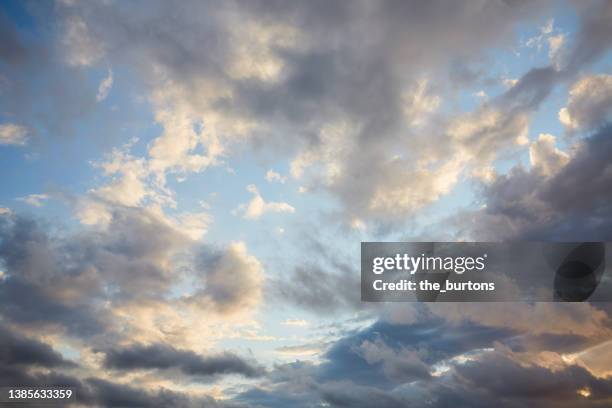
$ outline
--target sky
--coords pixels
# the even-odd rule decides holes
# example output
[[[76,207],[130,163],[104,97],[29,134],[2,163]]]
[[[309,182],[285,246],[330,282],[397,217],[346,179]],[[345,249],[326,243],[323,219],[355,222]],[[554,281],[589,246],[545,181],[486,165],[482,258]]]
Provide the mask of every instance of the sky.
[[[360,302],[359,251],[361,241],[612,241],[612,2],[601,0],[571,1],[475,0],[448,1],[170,1],[2,1],[0,13],[0,385],[73,386],[78,407],[492,407],[603,407],[612,405],[612,309],[607,303],[377,304]]]

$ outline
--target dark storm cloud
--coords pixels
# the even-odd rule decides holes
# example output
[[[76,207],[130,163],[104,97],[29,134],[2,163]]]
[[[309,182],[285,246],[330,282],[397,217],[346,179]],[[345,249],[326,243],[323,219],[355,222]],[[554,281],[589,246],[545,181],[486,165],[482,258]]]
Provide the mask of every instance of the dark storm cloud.
[[[125,348],[113,349],[105,352],[104,365],[108,368],[120,370],[155,369],[167,369],[176,368],[188,375],[199,376],[212,376],[224,374],[238,374],[247,377],[255,377],[262,374],[262,368],[234,354],[227,352],[217,355],[203,356],[191,351],[177,349],[171,346],[162,344],[144,345],[137,344]]]
[[[539,366],[525,366],[499,353],[489,353],[475,361],[455,366],[456,373],[467,387],[476,387],[487,390],[491,398],[509,399],[519,401],[541,401],[552,406],[555,401],[561,402],[571,400],[580,400],[579,390],[586,388],[590,391],[589,399],[594,401],[603,400],[608,401],[612,400],[612,378],[596,378],[584,368],[577,365],[568,366],[558,370],[554,370]]]
[[[465,217],[459,225],[467,228],[476,239],[487,240],[511,239],[558,240],[598,240],[607,241],[612,239],[610,219],[612,215],[612,195],[609,187],[612,183],[609,158],[612,154],[612,126],[608,125],[586,139],[568,163],[559,172],[548,178],[535,170],[529,171],[520,166],[512,169],[509,174],[500,176],[495,182],[483,188],[482,195],[487,206],[485,210],[473,213],[473,217]]]
[[[88,407],[145,408],[171,407],[186,408],[235,408],[244,407],[244,405],[220,401],[208,396],[193,396],[161,388],[154,390],[112,382],[104,379],[93,377],[82,379],[69,375],[62,374],[54,371],[31,373],[20,367],[12,364],[8,365],[0,364],[0,385],[5,386],[50,388],[55,387],[64,387],[73,389],[78,406]]]
[[[52,367],[71,366],[75,364],[66,360],[50,346],[35,339],[31,339],[20,335],[12,331],[7,327],[0,324],[0,364],[5,366],[14,365],[20,366],[24,365],[29,366]]]
[[[114,383],[109,381],[95,378],[90,378],[85,381],[89,395],[85,403],[86,406],[120,407],[131,408],[149,408],[167,407],[190,408],[235,408],[242,407],[242,405],[218,401],[211,397],[193,397],[185,394],[163,389],[155,391],[152,391],[123,384]]]

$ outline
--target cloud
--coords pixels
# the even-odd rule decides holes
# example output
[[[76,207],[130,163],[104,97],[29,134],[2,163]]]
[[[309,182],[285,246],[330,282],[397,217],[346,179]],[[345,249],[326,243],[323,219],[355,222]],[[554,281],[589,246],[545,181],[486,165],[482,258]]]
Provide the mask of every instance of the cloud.
[[[30,195],[23,197],[17,198],[17,200],[22,201],[30,205],[37,207],[41,207],[43,206],[45,201],[49,199],[49,196],[46,194],[30,194]]]
[[[152,211],[115,207],[111,213],[110,223],[105,227],[87,230],[57,238],[37,222],[20,216],[0,218],[0,258],[6,275],[0,282],[0,309],[5,319],[19,325],[51,327],[79,338],[90,338],[105,332],[110,335],[124,323],[121,336],[140,338],[153,335],[164,337],[159,325],[166,324],[165,318],[174,319],[174,325],[188,324],[192,316],[205,314],[225,316],[251,310],[260,300],[263,281],[263,270],[257,259],[247,253],[244,243],[236,243],[220,250],[200,249],[206,254],[194,259],[198,246],[186,235]],[[174,287],[187,277],[201,280],[199,287],[191,296],[172,298],[170,294]],[[156,308],[158,316],[149,325],[145,315],[135,321],[130,314],[137,314],[136,304],[147,310]],[[167,312],[181,308],[182,316]],[[28,300],[34,295],[38,301],[33,303]]]
[[[218,355],[202,356],[187,350],[180,350],[168,345],[161,344],[143,345],[138,344],[119,349],[112,349],[105,352],[104,365],[108,368],[119,370],[157,369],[162,370],[176,368],[186,375],[204,377],[231,374],[237,374],[249,377],[259,376],[262,372],[260,368],[234,354],[227,352]]]
[[[543,336],[538,340],[531,335],[531,324],[518,329],[503,327],[508,320],[500,315],[492,327],[464,320],[452,321],[434,318],[425,313],[418,316],[417,321],[409,324],[391,324],[379,321],[364,329],[348,333],[332,345],[319,364],[295,363],[279,366],[269,375],[270,381],[265,388],[254,388],[238,395],[236,401],[272,407],[291,406],[306,407],[325,403],[333,407],[362,406],[419,407],[425,400],[432,407],[463,406],[484,407],[494,405],[510,408],[521,406],[564,407],[602,407],[611,400],[612,383],[609,378],[596,377],[584,366],[578,365],[564,357],[567,350],[583,349],[589,342],[589,338],[572,335],[576,327],[566,326],[565,336]],[[541,317],[541,322],[546,324],[549,317]],[[556,304],[549,307],[573,306]]]
[[[309,325],[309,322],[303,319],[287,319],[282,323],[283,325],[299,327],[305,327]]]
[[[0,366],[34,366],[50,368],[51,367],[68,367],[76,365],[73,362],[66,360],[50,346],[35,339],[28,338],[17,334],[4,325],[0,325]]]
[[[354,275],[347,271],[337,272],[328,270],[316,264],[310,264],[296,267],[286,278],[273,281],[272,286],[274,294],[285,302],[319,313],[323,312],[327,313],[345,310],[353,310],[359,307],[359,279],[353,279]]]
[[[70,231],[20,216],[0,217],[0,310],[4,324],[18,330],[4,337],[11,356],[25,358],[14,342],[24,345],[37,363],[27,364],[12,360],[0,367],[0,378],[27,384],[73,384],[82,404],[94,406],[232,406],[234,401],[263,406],[420,406],[425,402],[432,406],[602,406],[608,403],[608,379],[593,377],[587,357],[563,364],[563,356],[575,355],[610,336],[607,309],[590,305],[506,305],[502,307],[470,305],[381,305],[368,308],[371,317],[381,313],[386,319],[365,328],[335,332],[319,342],[275,348],[282,353],[319,352],[316,363],[280,364],[265,376],[251,379],[257,385],[222,384],[223,400],[192,393],[195,384],[167,379],[177,372],[193,377],[229,373],[251,375],[254,364],[228,352],[207,356],[199,351],[222,338],[240,336],[242,325],[258,325],[248,317],[260,308],[266,287],[266,307],[286,306],[325,315],[363,312],[356,269],[319,242],[266,284],[263,264],[241,241],[216,247],[199,241],[213,221],[207,212],[181,213],[172,181],[224,164],[239,153],[270,156],[289,165],[290,173],[310,194],[328,193],[339,209],[334,217],[364,230],[377,222],[396,227],[453,191],[461,180],[479,175],[488,181],[476,192],[485,208],[464,213],[443,226],[484,239],[596,239],[609,237],[610,131],[605,127],[607,98],[595,98],[591,107],[579,91],[567,101],[567,121],[592,134],[564,153],[547,133],[529,144],[528,131],[532,114],[559,84],[572,81],[610,48],[609,2],[575,3],[581,20],[577,35],[565,44],[552,25],[546,26],[551,66],[531,69],[499,95],[492,94],[472,111],[458,111],[448,93],[461,92],[452,81],[459,76],[483,89],[489,50],[511,47],[517,25],[537,20],[548,8],[547,2],[422,2],[351,2],[235,3],[183,2],[178,6],[153,1],[144,9],[129,3],[65,2],[33,5],[35,23],[44,19],[47,30],[35,43],[12,23],[0,24],[3,62],[1,112],[51,142],[81,121],[110,91],[113,75],[126,74],[133,80],[133,90],[152,110],[155,134],[143,145],[129,144],[96,162],[105,179],[83,196],[69,199],[83,225]],[[295,212],[288,203],[266,201],[253,184],[251,201],[242,208],[244,218],[258,218],[268,212]],[[494,176],[491,168],[503,159],[529,149],[531,166]],[[66,367],[50,345],[59,338],[78,350],[83,368]],[[116,69],[100,83],[91,84],[91,72],[102,65]],[[496,365],[510,385],[501,391]],[[282,182],[285,176],[269,171],[265,179]],[[112,121],[102,122],[104,135],[113,135]],[[160,388],[162,380],[188,391]],[[102,360],[94,358],[92,348],[106,351]],[[589,399],[577,392],[588,388]]]
[[[66,50],[66,60],[67,64],[75,66],[88,66],[92,65],[100,60],[104,54],[103,46],[98,38],[94,38],[91,33],[87,23],[81,17],[74,15],[64,21],[64,30],[62,42]]]
[[[22,126],[16,124],[8,123],[0,124],[0,145],[5,145],[24,146],[27,142],[29,133],[28,129]]]
[[[94,378],[90,378],[86,380],[84,389],[86,397],[83,402],[91,406],[135,407],[152,408],[163,406],[169,406],[183,408],[209,407],[216,408],[236,408],[240,406],[239,404],[226,403],[222,401],[218,401],[209,396],[198,397],[165,389],[151,390],[136,387],[124,384],[114,383],[104,379]],[[77,390],[77,397],[79,394],[79,390]]]
[[[245,141],[254,147],[262,146],[291,158],[293,173],[302,172],[310,190],[329,190],[347,209],[347,221],[356,218],[401,218],[447,194],[459,177],[459,159],[442,156],[432,169],[425,163],[414,163],[410,156],[421,153],[419,143],[407,143],[408,128],[415,126],[437,134],[445,131],[427,128],[442,102],[434,85],[438,78],[423,78],[421,73],[432,67],[441,67],[457,58],[477,58],[487,47],[511,42],[514,23],[537,16],[547,6],[538,4],[520,6],[499,3],[485,9],[483,19],[474,20],[484,10],[470,3],[459,3],[451,10],[434,4],[402,6],[391,2],[372,7],[360,4],[328,6],[321,3],[298,2],[284,7],[226,5],[212,8],[208,3],[187,4],[174,11],[177,19],[160,21],[151,16],[168,12],[164,3],[151,4],[152,13],[140,13],[127,5],[82,4],[59,8],[69,30],[83,34],[83,41],[63,41],[73,62],[86,66],[102,52],[109,63],[130,65],[148,86],[147,92],[162,132],[149,146],[149,169],[161,180],[165,174],[197,172],[218,164],[232,153],[236,145]],[[398,182],[384,182],[392,178],[418,180],[420,185],[409,191]],[[389,217],[391,198],[403,198]],[[427,42],[400,40],[406,38],[428,38]],[[429,147],[444,144],[443,136]],[[132,52],[122,51],[127,42]],[[206,15],[205,22],[193,16]],[[96,38],[96,47],[86,39]],[[185,32],[184,26],[199,27]],[[235,21],[244,22],[238,31]],[[405,158],[394,161],[395,154]]]
[[[567,105],[559,111],[559,119],[564,126],[570,131],[590,130],[602,125],[607,122],[612,121],[612,75],[603,74],[597,75],[585,76],[572,85],[569,94]]]
[[[275,182],[284,183],[288,180],[286,176],[282,176],[278,173],[271,169],[270,169],[266,172],[265,179],[269,182]]]
[[[493,183],[483,186],[482,195],[486,208],[458,216],[457,223],[460,230],[473,239],[482,240],[516,239],[589,241],[598,240],[606,241],[610,239],[609,230],[610,200],[607,185],[611,183],[608,158],[612,151],[612,146],[610,142],[611,126],[606,126],[584,140],[568,160],[551,146],[551,139],[546,137],[533,143],[536,165],[530,172],[520,166],[515,167],[506,175],[499,176]],[[543,149],[552,155],[556,163],[552,169],[547,161],[541,162],[539,156]],[[563,162],[567,163],[558,169]],[[552,173],[547,177],[547,171]]]
[[[370,364],[382,364],[382,369],[386,377],[390,380],[396,382],[404,382],[416,379],[426,379],[430,377],[430,367],[420,359],[418,351],[406,349],[395,351],[379,339],[373,341],[365,340],[357,349],[359,354]]]
[[[247,190],[254,195],[250,202],[245,205],[241,205],[236,211],[243,211],[243,218],[254,220],[258,219],[266,213],[295,213],[295,208],[284,202],[266,202],[260,194],[256,186],[252,184],[247,186]]]
[[[566,403],[571,400],[579,404],[582,398],[587,398],[591,401],[610,401],[612,397],[612,381],[608,379],[600,379],[593,376],[583,367],[572,365],[564,367],[559,370],[554,370],[533,364],[520,364],[508,356],[501,353],[490,353],[477,360],[456,367],[456,372],[460,379],[466,382],[467,387],[476,386],[487,391],[489,398],[509,398],[516,401],[527,400],[541,400],[549,406],[553,406],[557,403]],[[492,375],[500,376],[506,379],[502,384],[492,379]],[[588,395],[583,394],[582,390],[588,390]]]
[[[532,142],[529,149],[530,162],[533,168],[540,171],[546,176],[552,175],[559,171],[562,167],[568,163],[570,155],[556,148],[555,143],[556,139],[553,135],[547,134],[540,134],[537,141]]]
[[[205,248],[201,253],[196,264],[196,272],[201,281],[203,286],[192,295],[184,298],[184,301],[210,308],[224,314],[232,314],[240,311],[249,310],[257,305],[261,299],[264,276],[262,267],[258,260],[247,252],[246,245],[242,242],[233,242],[224,251],[219,251]]]
[[[97,93],[96,98],[97,101],[100,102],[106,99],[112,87],[113,83],[113,72],[109,67],[107,76],[100,82]]]

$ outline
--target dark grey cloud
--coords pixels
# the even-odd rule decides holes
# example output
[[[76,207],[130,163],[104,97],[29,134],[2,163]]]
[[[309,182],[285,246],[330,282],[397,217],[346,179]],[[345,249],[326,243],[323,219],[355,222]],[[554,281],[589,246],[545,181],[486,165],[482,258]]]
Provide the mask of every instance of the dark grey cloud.
[[[37,324],[56,331],[64,331],[79,338],[91,338],[100,335],[99,339],[125,335],[119,324],[110,317],[116,308],[139,302],[147,302],[199,309],[203,313],[234,313],[256,305],[260,299],[260,288],[263,278],[261,266],[242,244],[233,244],[225,248],[209,249],[196,246],[192,240],[157,214],[144,210],[117,206],[111,208],[111,221],[105,228],[91,228],[72,233],[58,234],[53,230],[57,227],[18,214],[0,218],[0,264],[5,275],[0,282],[0,314],[13,323],[34,328]],[[172,287],[187,277],[201,281],[194,294],[177,299],[169,299]],[[214,252],[217,257],[198,257],[196,253],[200,250]]]
[[[99,292],[99,281],[85,269],[72,268],[70,258],[56,247],[56,242],[50,239],[44,226],[33,220],[20,217],[1,217],[0,222],[0,260],[5,270],[6,275],[0,283],[0,310],[3,316],[15,323],[33,326],[43,323],[47,323],[64,325],[70,333],[85,336],[89,336],[103,331],[106,323],[102,316],[96,313],[96,296]],[[71,291],[77,297],[69,296]]]
[[[464,386],[484,389],[490,394],[490,398],[509,399],[519,401],[542,401],[543,406],[552,406],[556,403],[566,403],[571,400],[579,402],[582,397],[577,392],[582,389],[588,389],[590,394],[589,399],[595,402],[599,401],[610,402],[612,398],[612,381],[608,378],[596,378],[584,368],[577,365],[568,366],[559,370],[555,370],[535,365],[526,367],[508,357],[498,353],[490,353],[476,361],[456,366],[455,371],[460,380],[466,382]]]
[[[378,322],[370,327],[347,335],[336,343],[325,356],[323,364],[295,363],[277,367],[269,376],[271,383],[265,389],[254,388],[238,395],[235,400],[257,406],[280,407],[290,404],[297,407],[308,407],[326,403],[333,407],[354,407],[382,406],[395,407],[448,406],[516,408],[526,406],[549,407],[603,407],[611,401],[612,381],[608,378],[597,377],[580,365],[563,363],[554,369],[538,361],[533,353],[530,357],[521,357],[521,353],[545,351],[553,353],[583,349],[586,340],[575,336],[538,336],[536,340],[528,333],[522,333],[501,327],[493,328],[466,322],[454,324],[442,319],[436,322],[430,318],[421,323],[401,325]],[[383,366],[380,361],[367,361],[359,346],[369,342],[400,352],[408,348],[419,350],[419,357],[433,370],[443,368],[447,370],[434,376],[407,376],[400,381],[385,377]],[[587,398],[578,391],[591,393]]]
[[[257,304],[260,300],[263,277],[261,266],[257,259],[247,254],[245,245],[238,243],[234,243],[225,248],[201,245],[198,248],[193,267],[194,276],[199,282],[198,289],[194,294],[184,297],[183,300],[189,303],[198,304],[206,308],[210,307],[221,314],[230,314],[247,309]]]
[[[226,352],[218,355],[204,356],[188,350],[180,350],[168,345],[161,344],[143,345],[136,344],[128,347],[106,351],[104,362],[105,367],[120,370],[157,369],[168,369],[177,368],[186,375],[207,377],[228,374],[237,374],[247,377],[259,377],[263,372],[261,367],[232,353]]]
[[[0,365],[7,366],[13,365],[18,366],[62,367],[67,367],[74,366],[74,363],[65,359],[49,345],[32,338],[25,337],[14,332],[4,325],[0,325]]]
[[[74,376],[62,374],[52,370],[45,372],[29,372],[18,366],[0,364],[0,384],[4,386],[49,388],[50,387],[68,387],[74,390],[76,403],[68,406],[96,407],[139,408],[157,407],[202,408],[233,408],[246,407],[241,404],[221,401],[209,396],[192,396],[188,394],[176,392],[162,388],[154,390],[118,383],[95,377],[80,379]]]
[[[375,343],[379,340],[392,349],[397,350],[403,347],[418,351],[419,359],[430,366],[438,362],[472,350],[490,346],[495,341],[500,341],[511,337],[516,334],[513,330],[502,327],[487,327],[468,322],[458,325],[449,325],[446,320],[431,318],[420,323],[405,325],[397,325],[380,321],[366,329],[338,340],[325,355],[330,362],[321,366],[318,379],[327,380],[339,380],[346,379],[362,385],[384,384],[388,385],[388,381],[382,371],[377,372],[372,367],[384,368],[381,364],[368,362],[360,348],[366,341]],[[415,370],[416,378],[426,378],[429,377]]]
[[[114,383],[109,381],[96,378],[90,378],[85,381],[88,390],[91,394],[86,402],[86,406],[119,407],[132,408],[146,408],[167,407],[190,408],[202,407],[205,408],[237,408],[242,405],[218,401],[211,397],[193,397],[185,394],[163,389],[152,391],[123,384]]]
[[[352,311],[368,308],[360,301],[360,288],[359,271],[348,261],[353,255],[342,253],[332,237],[325,237],[312,230],[312,226],[303,226],[298,237],[306,253],[316,254],[316,259],[309,257],[301,257],[292,264],[287,272],[269,280],[266,294],[273,299],[316,313],[340,313],[347,310]]]
[[[338,312],[344,310],[353,310],[361,308],[359,291],[360,285],[357,273],[343,272],[339,273],[316,264],[297,267],[282,279],[272,283],[274,294],[282,300],[298,307],[317,312]]]
[[[608,125],[584,140],[581,146],[566,165],[551,177],[547,177],[536,170],[528,170],[520,166],[514,168],[506,175],[501,175],[492,185],[483,186],[482,197],[487,209],[471,213],[469,217],[461,216],[463,220],[458,222],[459,229],[480,240],[529,239],[537,240],[610,241],[612,228],[609,221],[612,214],[610,187],[612,182],[609,158],[612,153],[612,126]]]

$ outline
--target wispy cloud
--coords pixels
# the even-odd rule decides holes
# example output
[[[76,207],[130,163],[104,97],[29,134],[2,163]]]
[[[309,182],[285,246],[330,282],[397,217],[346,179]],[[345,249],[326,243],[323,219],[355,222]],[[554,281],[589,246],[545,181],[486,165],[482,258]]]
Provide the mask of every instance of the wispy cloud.
[[[20,197],[16,200],[21,201],[33,206],[38,207],[42,207],[46,201],[50,198],[47,194],[31,194],[29,195],[24,197]]]
[[[0,124],[0,145],[5,145],[24,146],[28,141],[29,130],[26,127],[15,124],[9,123]]]

